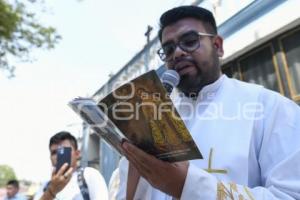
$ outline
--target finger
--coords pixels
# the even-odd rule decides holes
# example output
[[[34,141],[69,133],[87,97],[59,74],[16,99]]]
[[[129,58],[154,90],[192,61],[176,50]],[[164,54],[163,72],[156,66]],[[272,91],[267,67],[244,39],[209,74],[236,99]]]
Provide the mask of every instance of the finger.
[[[58,176],[61,176],[63,173],[64,175],[64,173],[66,170],[68,166],[68,163],[64,163],[57,173]]]
[[[136,169],[140,174],[142,176],[145,178],[147,178],[151,172],[148,169],[141,165],[139,161],[138,162],[138,158],[135,157],[133,153],[132,153],[125,149],[128,147],[125,144],[124,146],[124,154],[128,160],[132,165],[132,166],[136,168]]]
[[[56,167],[53,167],[52,170],[51,177],[53,177],[56,173]]]
[[[127,153],[133,157],[134,158],[139,159],[137,160],[147,168],[152,168],[151,165],[157,165],[163,162],[153,156],[147,153],[133,145],[129,143],[125,142],[123,145]]]
[[[141,150],[133,145],[132,145],[128,143],[124,143],[124,148],[126,152],[126,156],[129,161],[134,165],[141,174],[142,176],[146,178],[147,177],[152,176],[153,172],[154,174],[156,170],[160,166],[162,161],[159,160],[153,156],[146,153]]]
[[[146,168],[141,165],[136,159],[129,155],[127,156],[126,157],[130,163],[138,172],[139,174],[140,172],[140,175],[147,179],[149,177],[151,177],[151,171],[150,171]]]
[[[132,161],[137,164],[141,166],[139,167],[147,168],[145,169],[149,168],[149,159],[145,158],[147,156],[151,156],[149,155],[133,145],[130,144],[126,142],[123,145],[126,156]],[[144,155],[145,154],[147,155]]]
[[[67,172],[64,173],[66,174],[62,175],[66,178],[70,178],[72,174],[73,169],[71,166],[67,171]]]
[[[188,167],[189,166],[189,162],[187,161],[180,161],[182,162],[177,162],[173,163],[174,166],[179,167]]]
[[[125,199],[133,199],[134,197],[135,192],[137,188],[138,183],[141,176],[137,169],[131,164],[133,163],[129,163],[128,170],[128,174],[127,189],[126,194],[127,198]]]
[[[135,146],[127,142],[124,142],[122,145],[123,149],[125,150],[127,154],[134,155],[142,161],[146,161],[150,158],[148,157],[152,157],[152,156],[146,153],[142,150]]]
[[[169,172],[175,168],[171,163],[160,160],[157,158],[153,156],[141,151],[141,155],[137,152],[129,152],[129,156],[131,159],[135,167],[136,166],[138,167],[141,172],[142,176],[152,178],[152,177],[156,177]]]

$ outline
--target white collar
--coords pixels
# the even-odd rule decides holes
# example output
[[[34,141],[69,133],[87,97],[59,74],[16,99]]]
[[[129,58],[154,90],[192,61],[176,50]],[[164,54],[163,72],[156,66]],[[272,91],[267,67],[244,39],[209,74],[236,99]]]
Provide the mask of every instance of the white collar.
[[[184,95],[183,94],[183,93],[179,91],[175,93],[172,93],[172,98],[176,105],[177,104],[180,102],[198,102],[206,100],[210,100],[213,99],[213,98],[220,88],[223,83],[227,77],[227,76],[223,74],[214,82],[203,87],[201,91],[200,90],[196,99],[190,98]]]
[[[214,82],[205,86],[200,90],[198,94],[197,101],[210,100],[214,98],[216,94],[219,90],[222,84],[223,84],[226,77],[227,76],[223,74]]]

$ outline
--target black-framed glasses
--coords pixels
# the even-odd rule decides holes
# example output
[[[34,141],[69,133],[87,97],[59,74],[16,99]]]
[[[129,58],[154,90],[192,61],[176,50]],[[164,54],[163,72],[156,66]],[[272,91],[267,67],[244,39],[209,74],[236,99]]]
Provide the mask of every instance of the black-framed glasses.
[[[192,31],[184,34],[180,37],[177,43],[173,42],[174,41],[168,42],[167,42],[164,44],[162,46],[157,52],[157,53],[162,61],[167,61],[171,60],[177,47],[177,46],[182,50],[188,53],[190,53],[194,51],[200,47],[200,41],[201,37],[206,36],[213,37],[216,35],[212,34]]]

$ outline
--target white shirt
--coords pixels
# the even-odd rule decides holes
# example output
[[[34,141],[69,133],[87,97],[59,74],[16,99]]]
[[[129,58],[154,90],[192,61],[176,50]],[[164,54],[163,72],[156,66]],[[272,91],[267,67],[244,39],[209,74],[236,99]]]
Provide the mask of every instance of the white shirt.
[[[107,187],[103,177],[102,176],[96,169],[88,167],[87,166],[84,170],[84,176],[86,183],[87,184],[90,197],[91,200],[108,200],[108,196]],[[64,189],[56,195],[56,199],[63,200],[83,200],[83,198],[80,189],[78,185],[78,178],[77,171],[75,171],[72,175],[70,182],[66,185]],[[35,196],[34,200],[38,200],[43,194],[43,192],[45,185],[44,186],[40,188],[40,189]]]
[[[228,78],[224,75],[214,83],[203,88],[199,94],[198,99],[194,101],[185,97],[179,100],[178,110],[204,158],[203,160],[191,160],[181,198],[190,200],[197,199],[230,199],[230,195],[237,199],[241,197],[248,199],[300,199],[300,107],[288,99],[274,92],[259,86]],[[173,198],[153,188],[143,177],[140,181],[134,199],[169,199]],[[125,159],[120,162],[120,169],[121,187],[118,194],[119,199],[124,199],[126,195],[126,185],[127,179],[128,163]],[[211,164],[208,163],[211,156]],[[204,169],[211,172],[207,173]]]
[[[108,190],[109,200],[115,200],[116,198],[117,193],[119,189],[120,182],[119,173],[119,168],[118,168],[114,170],[110,178],[109,184],[108,186]]]
[[[24,196],[18,193],[14,195],[14,196],[10,198],[6,197],[8,196],[4,197],[4,200],[24,200],[28,199]]]

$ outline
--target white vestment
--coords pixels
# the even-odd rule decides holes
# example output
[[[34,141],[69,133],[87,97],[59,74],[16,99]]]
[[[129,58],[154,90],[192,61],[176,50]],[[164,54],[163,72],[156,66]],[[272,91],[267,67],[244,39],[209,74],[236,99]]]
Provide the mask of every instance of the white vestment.
[[[286,199],[300,199],[300,108],[297,104],[275,92],[266,89],[261,86],[245,83],[234,79],[230,79],[223,75],[215,83],[205,86],[200,92],[196,101],[184,96],[175,103],[179,112],[203,156],[203,160],[191,160],[181,198],[185,200],[203,199],[207,200],[224,199]],[[141,178],[138,185],[134,199],[143,199],[147,200],[160,199],[171,199],[173,198],[152,187],[145,179]],[[120,161],[120,188],[116,199],[125,199],[128,168],[128,162],[125,158]]]

